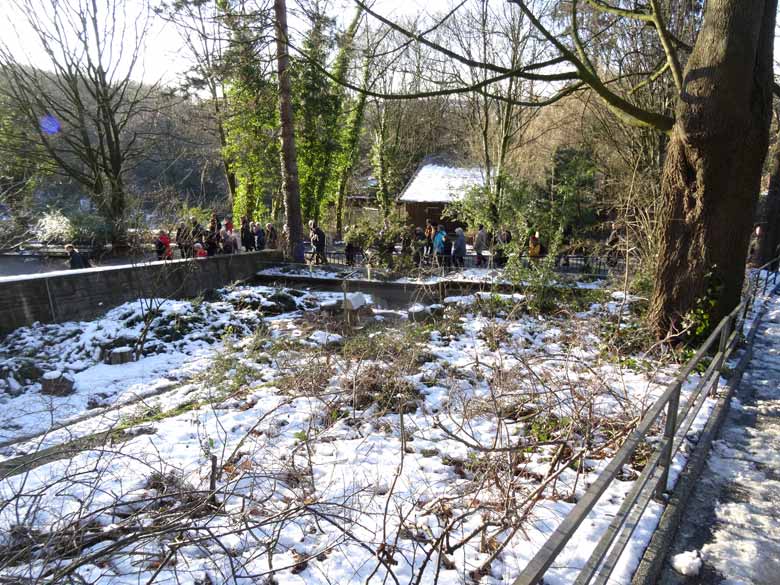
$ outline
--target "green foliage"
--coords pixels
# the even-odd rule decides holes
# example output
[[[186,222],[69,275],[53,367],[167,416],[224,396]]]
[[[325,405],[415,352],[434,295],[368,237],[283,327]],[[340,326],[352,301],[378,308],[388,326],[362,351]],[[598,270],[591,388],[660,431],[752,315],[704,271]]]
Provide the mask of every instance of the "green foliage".
[[[717,306],[718,300],[720,296],[722,285],[711,270],[704,276],[707,283],[706,291],[704,295],[696,300],[694,307],[685,316],[683,320],[683,327],[687,331],[686,340],[688,344],[693,346],[698,345],[704,341],[712,330],[717,324],[712,319],[712,315]]]
[[[189,222],[191,218],[195,218],[202,226],[208,226],[211,216],[212,210],[196,206],[189,206],[185,204],[180,207],[176,216],[181,221]]]
[[[224,114],[225,145],[223,155],[229,162],[231,172],[235,175],[237,184],[232,212],[235,218],[246,216],[257,220],[266,218],[272,201],[281,191],[280,147],[277,134],[280,123],[278,109],[278,87],[276,78],[257,55],[259,41],[256,32],[257,27],[267,26],[260,19],[261,15],[251,12],[244,12],[245,6],[225,0],[220,2],[218,7],[224,16],[223,21],[230,34],[232,41],[224,59],[227,110]]]
[[[510,256],[506,267],[505,274],[511,281],[525,288],[527,299],[527,305],[530,311],[537,314],[553,312],[558,307],[559,295],[557,280],[558,276],[555,270],[556,256],[562,240],[562,226],[554,234],[553,240],[549,242],[547,255],[541,258],[529,259],[522,256],[524,250],[515,239],[510,245],[515,251]]]
[[[383,220],[378,218],[371,221],[366,221],[348,228],[345,235],[345,241],[363,250],[369,256],[369,262],[375,265],[387,265],[392,262],[392,252],[396,243],[407,237],[412,227],[405,225],[400,218],[390,218]]]
[[[563,221],[563,225],[572,227],[581,230],[597,222],[592,203],[595,188],[596,168],[592,153],[588,149],[568,148],[558,148],[555,153],[554,160],[555,165],[551,188],[554,197],[550,204],[550,211],[554,211]]]
[[[31,218],[33,210],[33,193],[40,180],[51,172],[49,161],[42,146],[22,115],[5,95],[0,95],[0,160],[0,202],[7,207],[13,221],[22,229],[26,228]]]

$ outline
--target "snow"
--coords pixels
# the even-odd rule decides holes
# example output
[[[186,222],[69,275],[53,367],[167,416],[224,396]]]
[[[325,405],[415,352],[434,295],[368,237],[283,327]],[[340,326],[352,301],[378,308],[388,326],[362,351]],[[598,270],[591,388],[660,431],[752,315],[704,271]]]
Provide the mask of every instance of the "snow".
[[[697,576],[702,566],[702,561],[697,551],[687,551],[676,555],[672,559],[672,567],[679,573],[686,576]]]
[[[367,305],[368,303],[366,296],[359,292],[354,293],[349,293],[345,295],[344,303],[344,307],[346,310],[355,311]]]
[[[498,543],[507,545],[488,566],[481,583],[511,582],[608,463],[615,447],[608,444],[610,425],[639,416],[672,379],[675,369],[644,355],[630,368],[602,353],[602,322],[613,318],[609,302],[570,317],[528,315],[511,309],[524,303],[523,295],[466,295],[445,299],[444,317],[414,325],[387,310],[347,331],[340,317],[329,317],[322,307],[343,299],[343,294],[262,287],[226,288],[209,300],[160,302],[148,341],[149,351],[136,362],[110,366],[101,361],[102,349],[134,344],[143,327],[143,306],[130,302],[91,322],[39,325],[14,332],[0,346],[0,371],[7,372],[6,386],[21,388],[21,396],[2,395],[2,440],[19,441],[2,451],[7,459],[104,429],[130,429],[103,444],[1,479],[0,548],[22,518],[29,529],[55,533],[73,520],[103,531],[128,530],[136,535],[107,564],[87,561],[77,570],[80,579],[103,585],[149,582],[160,556],[176,540],[176,564],[162,569],[159,582],[240,583],[269,577],[269,551],[273,553],[274,580],[281,585],[363,584],[372,579],[411,583],[422,572],[420,584],[460,585],[487,560]],[[609,488],[544,579],[552,585],[571,583],[633,484],[629,478]],[[540,434],[561,432],[556,425],[579,424],[585,403],[594,414],[593,444],[602,447],[587,453],[581,474],[574,465],[557,465],[553,444],[519,450]],[[43,397],[35,380],[20,381],[19,356],[33,356],[45,372],[73,372],[76,393],[68,397]],[[611,582],[627,584],[663,508],[651,501]],[[217,456],[219,513],[186,514],[186,494],[208,490],[211,456]],[[0,577],[36,577],[54,563],[44,556],[0,570]],[[361,403],[358,379],[373,372],[366,386],[384,394]],[[164,520],[163,509],[178,519],[170,535],[154,533]],[[435,543],[447,530],[455,552],[446,555]],[[500,300],[503,317],[483,314],[480,307]],[[715,400],[708,399],[692,430],[700,429]],[[165,491],[159,478],[174,477],[180,488]],[[683,449],[676,458],[672,481],[687,457]],[[507,518],[524,517],[521,530],[513,530]],[[558,472],[556,481],[543,485],[540,478]],[[695,379],[683,388],[683,399],[691,392]],[[525,501],[537,489],[542,498]],[[337,343],[343,347],[336,351],[322,348]],[[626,478],[638,471],[628,464]]]
[[[301,278],[361,282],[387,282],[399,284],[433,285],[444,282],[450,283],[471,283],[505,285],[513,284],[504,276],[504,270],[499,268],[469,268],[457,270],[451,270],[441,274],[425,273],[415,276],[387,279],[382,278],[383,273],[379,270],[373,270],[369,273],[363,269],[345,268],[341,269],[334,267],[326,269],[312,266],[291,267],[272,267],[261,270],[255,274],[262,277]],[[551,284],[567,285],[582,289],[603,289],[606,285],[606,281],[602,279],[592,280],[584,275],[579,278],[575,275],[559,275],[560,280]],[[636,299],[631,297],[627,300],[631,302]]]
[[[740,390],[740,399],[732,404],[732,410],[710,454],[704,480],[717,487],[717,500],[714,504],[714,524],[708,539],[700,551],[705,564],[712,567],[730,583],[765,585],[776,583],[780,568],[780,518],[777,513],[777,503],[780,499],[780,359],[780,298],[776,297],[769,302],[765,320],[758,332],[752,360],[744,375]]]
[[[325,346],[326,345],[336,345],[342,343],[344,339],[341,335],[324,331],[314,331],[307,339],[317,345]]]
[[[404,203],[411,202],[449,203],[461,199],[469,188],[484,185],[483,170],[477,167],[466,168],[440,165],[436,164],[424,164],[418,170],[404,189],[399,200]]]

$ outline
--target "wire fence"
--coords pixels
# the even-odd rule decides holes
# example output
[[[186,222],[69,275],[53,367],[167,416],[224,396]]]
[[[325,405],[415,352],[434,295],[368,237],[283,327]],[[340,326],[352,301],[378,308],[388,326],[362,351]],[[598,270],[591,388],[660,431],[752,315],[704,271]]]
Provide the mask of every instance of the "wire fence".
[[[623,259],[615,258],[608,258],[592,255],[558,255],[555,259],[555,270],[562,273],[583,274],[606,276],[611,272],[622,272],[625,268],[625,263]],[[469,254],[464,257],[462,266],[458,266],[454,257],[450,256],[442,256],[436,261],[446,268],[499,268],[505,266],[507,260],[489,256],[483,256],[481,261],[476,254]],[[367,255],[361,252],[353,254],[348,258],[346,252],[335,250],[325,252],[327,264],[337,265],[364,266],[373,260],[378,255]],[[524,255],[519,258],[526,267],[547,258],[543,255],[533,258]],[[434,261],[432,256],[422,256],[421,265],[431,265]],[[395,251],[392,255],[393,260],[399,260],[403,254]]]

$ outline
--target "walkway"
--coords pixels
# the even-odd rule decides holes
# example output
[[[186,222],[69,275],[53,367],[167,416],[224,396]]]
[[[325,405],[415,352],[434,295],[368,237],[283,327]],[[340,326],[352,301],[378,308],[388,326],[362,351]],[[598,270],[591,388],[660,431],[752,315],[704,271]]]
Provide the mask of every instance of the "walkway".
[[[780,581],[780,297],[774,296],[756,337],[752,360],[746,372],[717,441],[715,441],[704,472],[689,503],[670,554],[670,563],[678,553],[694,552],[703,560],[699,572],[685,577],[667,565],[659,583],[663,585],[777,585]],[[683,557],[677,557],[677,568],[684,566]],[[698,564],[691,554],[689,564],[691,568]]]

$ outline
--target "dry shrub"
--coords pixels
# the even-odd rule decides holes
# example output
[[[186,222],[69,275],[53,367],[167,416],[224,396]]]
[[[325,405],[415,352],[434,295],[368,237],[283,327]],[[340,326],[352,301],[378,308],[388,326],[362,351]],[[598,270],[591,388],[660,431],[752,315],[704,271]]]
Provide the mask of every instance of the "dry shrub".
[[[376,404],[378,414],[396,412],[412,413],[416,411],[417,405],[416,401],[421,398],[420,394],[413,384],[401,376],[398,371],[375,364],[371,364],[358,369],[351,380],[353,403],[355,409],[365,410]]]

